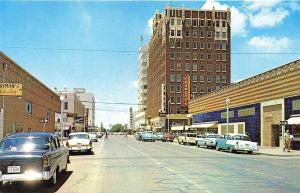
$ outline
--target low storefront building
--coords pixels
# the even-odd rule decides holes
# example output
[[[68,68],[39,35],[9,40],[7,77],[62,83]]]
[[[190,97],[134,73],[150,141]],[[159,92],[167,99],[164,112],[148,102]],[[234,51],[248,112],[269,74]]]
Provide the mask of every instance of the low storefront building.
[[[191,100],[189,104],[189,113],[193,114],[193,124],[199,124],[207,122],[218,122],[218,133],[222,135],[228,133],[244,133],[249,135],[252,140],[263,146],[279,146],[281,134],[280,121],[289,120],[293,115],[300,114],[300,60],[298,60],[261,74],[260,74],[224,88]],[[293,135],[300,135],[300,130],[298,126],[289,124],[285,127],[291,129]],[[229,126],[227,129],[227,108],[226,99],[230,99],[228,116],[229,118]]]

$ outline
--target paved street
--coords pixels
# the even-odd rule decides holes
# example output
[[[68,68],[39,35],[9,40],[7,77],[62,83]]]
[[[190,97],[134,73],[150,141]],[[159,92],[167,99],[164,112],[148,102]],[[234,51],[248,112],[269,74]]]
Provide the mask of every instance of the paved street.
[[[219,152],[212,150],[202,149],[192,146],[183,146],[176,143],[150,142],[144,142],[136,141],[133,137],[125,138],[122,136],[110,136],[109,140],[102,140],[94,144],[94,155],[84,155],[80,154],[72,155],[68,173],[61,178],[57,186],[50,189],[41,184],[24,184],[20,183],[6,184],[2,187],[1,192],[33,192],[94,193],[123,193],[162,192],[160,193],[173,192],[190,192],[194,193],[203,192],[272,192],[300,192],[299,178],[300,176],[300,158],[296,157],[273,157],[261,155],[235,154],[230,154],[226,152]]]

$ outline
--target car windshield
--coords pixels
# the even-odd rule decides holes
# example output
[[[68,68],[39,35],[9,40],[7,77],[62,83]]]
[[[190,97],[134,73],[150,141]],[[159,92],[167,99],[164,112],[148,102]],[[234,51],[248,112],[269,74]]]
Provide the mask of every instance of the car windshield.
[[[250,141],[250,138],[247,136],[240,135],[236,135],[232,137],[233,140],[237,140]]]
[[[72,135],[69,135],[69,139],[89,139],[89,135],[85,134],[76,134]]]
[[[0,150],[3,151],[26,152],[37,151],[42,151],[49,150],[50,144],[48,139],[42,138],[37,138],[26,137],[22,138],[8,138],[3,141],[0,147]]]

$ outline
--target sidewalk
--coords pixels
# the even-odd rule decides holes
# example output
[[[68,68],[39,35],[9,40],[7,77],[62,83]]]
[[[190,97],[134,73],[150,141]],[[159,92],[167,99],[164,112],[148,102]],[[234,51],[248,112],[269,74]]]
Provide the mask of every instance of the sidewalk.
[[[258,147],[259,151],[255,153],[258,154],[273,156],[288,157],[293,157],[298,156],[300,159],[300,150],[290,150],[290,152],[285,151],[284,152],[282,148],[278,147],[272,147],[260,146]]]

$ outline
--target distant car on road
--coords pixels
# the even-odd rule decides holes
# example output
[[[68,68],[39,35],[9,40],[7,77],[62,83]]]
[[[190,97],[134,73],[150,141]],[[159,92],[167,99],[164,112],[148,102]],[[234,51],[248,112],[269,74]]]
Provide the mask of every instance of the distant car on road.
[[[97,138],[103,138],[101,137],[105,134],[102,132],[96,132]]]
[[[60,141],[59,136],[49,133],[20,133],[18,134],[11,135],[3,139],[0,143],[0,185],[6,181],[10,182],[19,181],[41,181],[39,180],[47,181],[51,185],[56,185],[60,172],[67,170],[67,165],[69,158],[69,154],[68,149],[64,147]]]
[[[69,140],[67,140],[66,145],[68,148],[70,152],[86,152],[91,153],[93,147],[92,146],[92,141],[89,134],[85,132],[74,132],[76,133],[71,133],[69,136]]]
[[[137,132],[135,135],[136,140],[140,141],[142,138],[142,132]]]
[[[178,140],[179,144],[185,144],[183,145],[188,144],[196,144],[196,133],[183,133],[179,135]]]
[[[148,141],[156,142],[155,141],[156,139],[154,134],[152,133],[154,132],[143,132],[141,135],[141,141],[145,141],[143,142]]]
[[[167,142],[170,141],[168,142],[173,142],[175,138],[175,136],[174,135],[170,133],[167,133],[163,135],[162,140],[163,142]]]
[[[90,134],[90,139],[93,141],[98,142],[98,138],[96,132],[88,132],[89,136]]]
[[[162,141],[164,134],[162,133],[154,133],[156,140],[159,141],[159,140]]]
[[[216,140],[216,150],[220,151],[221,150],[227,150],[232,153],[233,152],[241,151],[243,152],[247,152],[248,154],[252,154],[254,150],[255,151],[258,151],[258,146],[256,142],[251,142],[249,136],[242,134],[228,134],[223,137]]]
[[[205,133],[207,134],[197,135],[196,142],[196,146],[198,147],[215,148],[216,146],[216,139],[220,138],[221,136],[222,135],[211,133]]]

